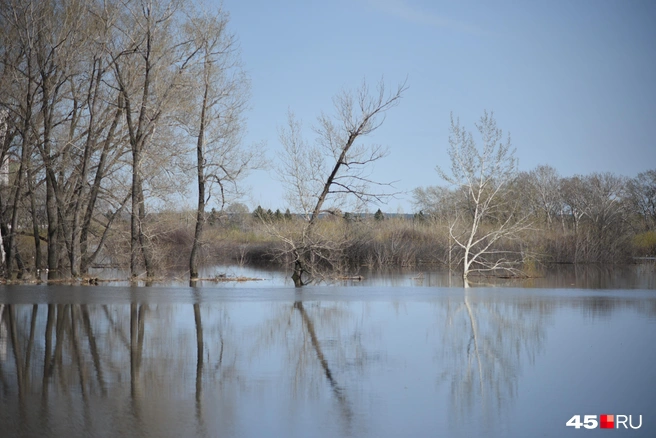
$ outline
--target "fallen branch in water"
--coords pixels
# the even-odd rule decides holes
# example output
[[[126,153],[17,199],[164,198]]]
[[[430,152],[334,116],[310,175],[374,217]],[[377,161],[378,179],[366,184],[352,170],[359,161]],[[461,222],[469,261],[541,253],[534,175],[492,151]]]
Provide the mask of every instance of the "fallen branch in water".
[[[256,281],[264,281],[260,278],[246,277],[241,276],[235,277],[228,277],[224,275],[220,275],[215,277],[205,278],[199,278],[198,281],[224,282],[229,282],[233,281],[237,282]]]
[[[338,278],[338,280],[346,280],[359,281],[363,281],[365,277],[361,276],[341,276],[336,278]]]

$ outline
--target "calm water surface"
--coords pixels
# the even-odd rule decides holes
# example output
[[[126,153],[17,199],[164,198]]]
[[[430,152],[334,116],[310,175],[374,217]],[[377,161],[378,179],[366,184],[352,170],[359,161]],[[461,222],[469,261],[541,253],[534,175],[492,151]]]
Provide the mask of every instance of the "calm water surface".
[[[628,265],[581,265],[555,264],[543,267],[534,278],[525,279],[471,278],[476,286],[501,287],[588,289],[656,289],[656,262]],[[451,272],[434,266],[422,266],[412,268],[360,269],[352,274],[359,280],[347,279],[322,284],[349,286],[376,287],[462,287],[462,280],[456,271]],[[200,276],[207,279],[222,275],[229,280],[239,277],[244,277],[258,280],[247,282],[200,280],[197,285],[227,288],[255,287],[292,287],[291,272],[273,268],[230,265],[217,265],[201,268]],[[129,272],[111,269],[92,270],[92,274],[102,279],[116,279],[121,281],[104,281],[104,284],[123,286],[128,285]],[[158,279],[156,284],[160,286],[188,286],[188,272],[169,272],[167,277]]]
[[[185,436],[286,437],[529,436],[571,436],[592,435],[656,437],[656,291],[620,289],[610,290],[497,288],[327,287],[287,288],[253,284],[243,287],[165,288],[30,286],[0,286],[0,436],[180,437]],[[636,430],[588,431],[564,426],[573,415],[631,414],[635,425],[642,414],[642,427]]]

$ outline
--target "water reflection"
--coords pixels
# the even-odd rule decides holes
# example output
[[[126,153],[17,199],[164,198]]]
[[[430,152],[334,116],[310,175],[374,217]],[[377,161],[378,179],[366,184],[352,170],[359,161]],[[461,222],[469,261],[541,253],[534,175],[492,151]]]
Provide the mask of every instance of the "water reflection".
[[[471,277],[470,284],[475,287],[496,287],[590,289],[656,289],[656,264],[650,263],[631,265],[551,265],[544,267],[537,273],[535,278],[521,279],[510,279]],[[373,286],[400,287],[414,286],[435,287],[463,287],[462,277],[458,272],[428,267],[423,268],[407,269],[392,268],[384,270],[362,271],[365,281],[360,282],[346,281],[343,285],[358,286]]]
[[[656,263],[644,263],[632,265],[577,265],[559,264],[544,266],[535,273],[536,277],[527,279],[471,278],[471,285],[475,287],[496,287],[590,289],[656,289]],[[271,287],[292,287],[291,273],[278,269],[248,266],[218,265],[201,268],[200,275],[204,280],[189,282],[187,272],[172,272],[168,278],[158,278],[156,286],[220,287],[225,289],[236,288]],[[322,284],[331,286],[382,287],[463,287],[461,275],[456,271],[450,271],[429,265],[412,268],[359,269],[356,276]],[[96,269],[91,274],[100,277],[104,285],[125,286],[128,282],[122,279],[129,278],[129,272],[113,269]],[[238,278],[253,280],[247,281],[233,281]],[[137,285],[146,285],[143,281]]]
[[[474,419],[489,428],[496,423],[502,423],[517,395],[517,386],[524,366],[534,364],[537,356],[542,352],[545,342],[547,329],[551,321],[551,316],[556,307],[556,301],[528,296],[518,300],[500,300],[494,296],[474,294],[471,289],[464,289],[460,299],[449,299],[442,305],[435,306],[439,321],[443,321],[441,341],[437,346],[441,363],[446,365],[440,376],[440,383],[449,387],[450,427],[456,427]]]
[[[377,436],[434,435],[438,430],[447,435],[524,436],[531,430],[506,427],[517,420],[517,412],[534,403],[536,416],[541,408],[538,395],[521,391],[535,381],[523,378],[549,361],[566,361],[558,347],[562,343],[560,327],[568,323],[571,327],[630,330],[634,342],[648,341],[656,325],[656,296],[638,292],[565,293],[507,289],[437,290],[430,294],[415,294],[411,288],[395,290],[393,297],[380,290],[335,289],[333,299],[322,295],[326,288],[309,288],[300,293],[291,289],[280,299],[260,292],[259,298],[217,297],[219,290],[189,288],[170,294],[166,289],[140,294],[133,289],[123,289],[123,299],[71,300],[70,296],[53,294],[44,303],[42,290],[23,288],[0,288],[0,425],[6,436]],[[584,363],[569,363],[570,369],[602,379],[635,365],[649,371],[640,380],[655,389],[654,352],[626,349],[622,362],[596,363],[593,371]],[[645,399],[633,396],[633,403],[648,409]],[[569,430],[552,429],[553,436]]]

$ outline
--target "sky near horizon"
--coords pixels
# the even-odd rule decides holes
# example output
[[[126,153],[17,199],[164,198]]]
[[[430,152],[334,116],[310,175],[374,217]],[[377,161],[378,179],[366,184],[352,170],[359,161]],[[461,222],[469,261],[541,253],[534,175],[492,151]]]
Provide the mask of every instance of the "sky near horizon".
[[[383,77],[390,89],[407,79],[408,88],[399,105],[388,112],[384,125],[360,141],[388,146],[390,155],[375,164],[374,179],[395,182],[396,191],[408,192],[380,207],[387,212],[413,212],[411,191],[416,187],[443,184],[434,167],[449,168],[447,151],[451,111],[471,132],[484,110],[493,111],[499,127],[511,135],[521,170],[530,170],[543,163],[555,167],[562,176],[608,171],[632,177],[643,171],[656,168],[656,2],[649,0],[457,1],[397,0],[268,1],[256,0],[223,0],[224,9],[230,13],[230,28],[240,41],[242,60],[253,82],[245,143],[266,142],[268,159],[275,161],[282,148],[278,138],[278,127],[285,125],[288,108],[309,127],[321,112],[332,113],[332,96],[344,89],[356,89],[365,78],[372,86]],[[250,196],[243,200],[249,207],[286,208],[282,187],[270,165],[264,170],[253,172],[246,182]],[[313,141],[313,133],[308,129],[307,139]]]

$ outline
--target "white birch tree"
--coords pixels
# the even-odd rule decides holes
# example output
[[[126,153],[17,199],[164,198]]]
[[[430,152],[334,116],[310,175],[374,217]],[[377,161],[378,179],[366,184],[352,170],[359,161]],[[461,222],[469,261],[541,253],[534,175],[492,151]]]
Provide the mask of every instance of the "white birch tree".
[[[454,119],[452,114],[449,142],[450,174],[437,166],[438,174],[464,196],[465,208],[458,208],[449,223],[449,236],[462,251],[462,277],[467,288],[470,273],[494,272],[501,270],[517,273],[516,263],[517,257],[507,250],[499,248],[500,241],[517,238],[520,232],[529,228],[528,216],[520,214],[513,191],[512,183],[517,175],[517,160],[508,135],[504,142],[503,131],[498,128],[492,112],[486,111],[475,126],[482,140],[482,147],[477,145],[472,134],[461,125],[459,119]]]

